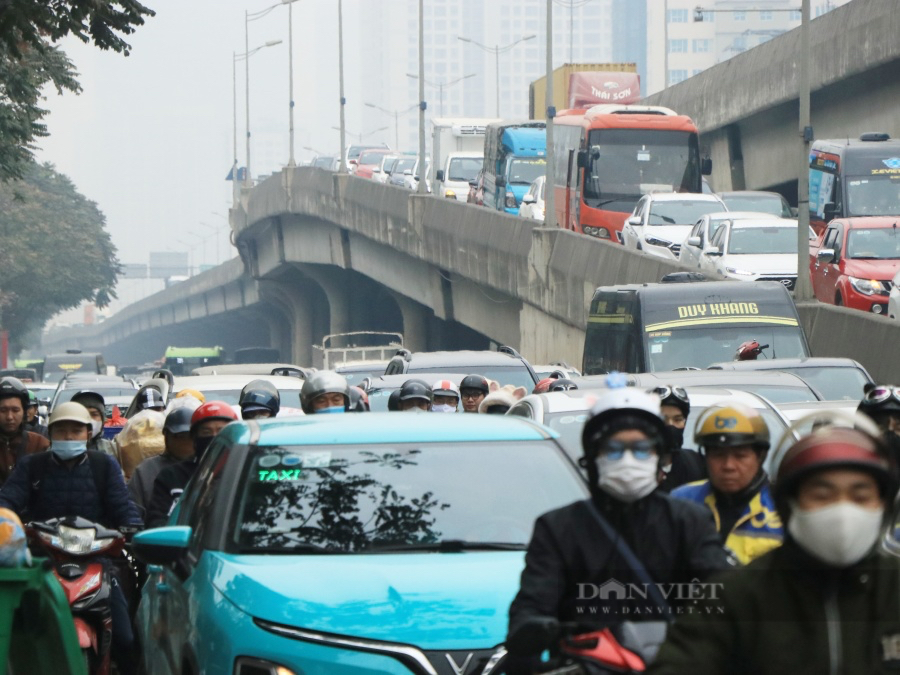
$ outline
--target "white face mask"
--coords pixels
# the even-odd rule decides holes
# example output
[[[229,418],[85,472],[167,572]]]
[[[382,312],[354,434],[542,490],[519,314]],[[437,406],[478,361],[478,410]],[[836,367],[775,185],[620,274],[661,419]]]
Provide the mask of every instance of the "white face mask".
[[[797,543],[810,554],[828,564],[837,567],[848,567],[858,562],[870,552],[878,540],[881,533],[884,513],[881,509],[869,509],[847,501],[841,501],[834,504],[812,510],[803,510],[798,508],[795,503],[791,502],[791,513],[787,529]]]
[[[651,493],[658,486],[657,478],[658,458],[655,454],[644,460],[637,459],[631,450],[626,450],[622,458],[618,460],[611,460],[603,454],[599,455],[596,461],[599,477],[598,484],[601,490],[615,498],[629,503],[642,498]]]
[[[432,412],[447,413],[453,413],[457,412],[457,408],[448,404],[436,404],[432,406]]]
[[[95,437],[102,432],[103,427],[103,423],[99,420],[92,420],[92,434],[91,438]]]

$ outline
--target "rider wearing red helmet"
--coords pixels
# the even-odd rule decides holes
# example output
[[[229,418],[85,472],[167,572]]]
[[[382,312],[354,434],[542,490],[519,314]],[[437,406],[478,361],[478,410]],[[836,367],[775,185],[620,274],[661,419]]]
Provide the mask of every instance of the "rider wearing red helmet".
[[[807,435],[787,450],[779,466],[774,488],[775,501],[786,531],[784,544],[722,579],[716,597],[675,622],[649,673],[754,673],[892,673],[900,664],[900,559],[882,552],[879,543],[898,491],[897,469],[883,443],[858,429],[827,427]]]
[[[175,504],[195,471],[207,448],[221,430],[231,422],[239,419],[231,405],[221,401],[208,401],[196,409],[191,416],[190,433],[195,453],[192,458],[167,467],[161,471],[154,482],[152,495],[150,500],[146,522],[148,527],[158,527],[164,525]]]

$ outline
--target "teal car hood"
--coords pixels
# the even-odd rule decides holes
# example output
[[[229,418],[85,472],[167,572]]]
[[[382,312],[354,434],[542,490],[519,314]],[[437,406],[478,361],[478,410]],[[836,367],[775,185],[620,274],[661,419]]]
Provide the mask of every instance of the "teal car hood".
[[[240,609],[255,618],[308,630],[415,645],[421,649],[484,649],[503,642],[507,631],[509,606],[517,591],[525,552],[467,552],[463,553],[420,553],[328,556],[315,555],[297,556],[210,554],[212,584]]]

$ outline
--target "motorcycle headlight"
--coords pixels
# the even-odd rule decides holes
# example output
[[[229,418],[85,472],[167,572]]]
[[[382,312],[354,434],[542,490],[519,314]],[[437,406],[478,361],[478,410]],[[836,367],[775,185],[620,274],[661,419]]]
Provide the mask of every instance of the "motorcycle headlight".
[[[60,525],[58,529],[61,549],[73,554],[83,554],[88,553],[94,550],[93,546],[96,534],[95,528],[75,528],[63,525]]]
[[[732,274],[744,276],[752,276],[756,274],[754,272],[732,267],[726,267],[726,271]]]
[[[873,295],[882,291],[882,286],[880,282],[876,280],[863,279],[852,277],[848,277],[851,286],[858,292],[865,295]]]

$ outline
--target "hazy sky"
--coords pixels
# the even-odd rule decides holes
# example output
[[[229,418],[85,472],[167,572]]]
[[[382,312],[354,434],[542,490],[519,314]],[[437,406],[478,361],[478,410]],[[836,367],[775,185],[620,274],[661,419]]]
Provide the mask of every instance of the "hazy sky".
[[[133,47],[130,57],[102,51],[71,38],[61,44],[79,70],[82,95],[47,93],[49,138],[40,140],[39,160],[52,162],[73,180],[80,192],[100,205],[123,263],[146,263],[148,250],[186,250],[187,246],[178,241],[195,243],[192,264],[215,263],[217,237],[221,260],[225,259],[227,244],[226,214],[230,203],[230,183],[224,181],[233,160],[233,87],[232,52],[244,52],[244,10],[256,11],[272,5],[274,0],[144,0],[157,14],[127,39]],[[269,40],[282,39],[283,44],[258,52],[251,61],[251,131],[259,132],[259,142],[278,143],[282,164],[288,157],[288,104],[287,7],[278,7],[269,15],[250,24],[250,49]],[[295,65],[304,54],[304,44],[298,45],[298,34],[309,33],[309,12],[336,4],[328,0],[302,0],[294,5]],[[244,70],[238,65],[238,135],[240,163],[244,163]],[[279,168],[268,153],[260,152],[261,161],[251,163],[255,174]],[[318,21],[318,30],[336,32],[336,17],[333,26]],[[334,58],[315,65],[336,70]],[[307,143],[308,131],[297,140],[297,149]]]

